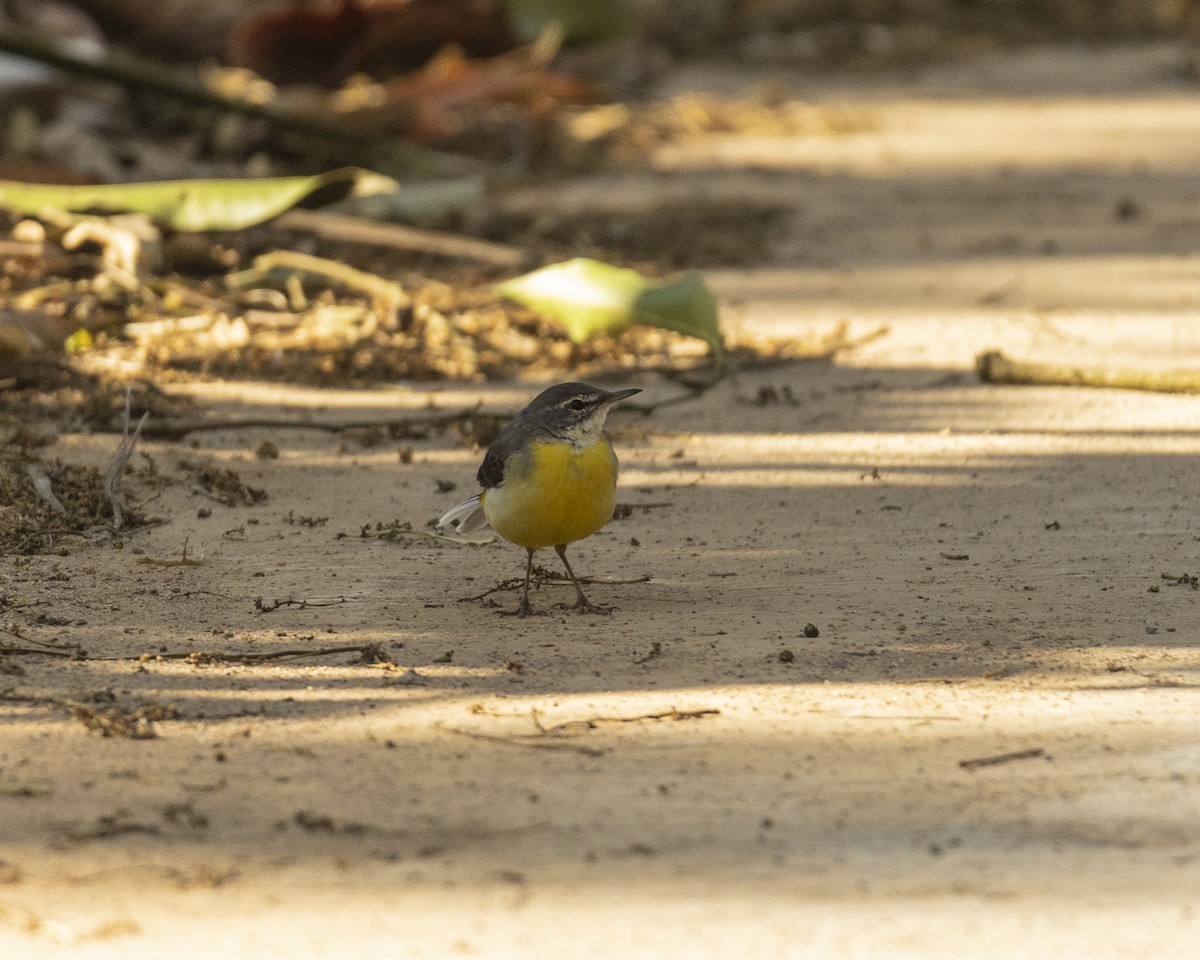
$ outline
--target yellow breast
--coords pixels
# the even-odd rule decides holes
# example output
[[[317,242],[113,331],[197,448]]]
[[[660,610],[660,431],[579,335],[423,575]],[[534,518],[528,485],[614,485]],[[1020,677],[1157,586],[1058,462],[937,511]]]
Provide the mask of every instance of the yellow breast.
[[[490,525],[505,539],[529,549],[536,549],[574,542],[598,531],[614,515],[617,459],[606,437],[582,448],[567,442],[533,442],[526,452],[514,455],[506,465],[503,484],[483,492],[483,508]]]

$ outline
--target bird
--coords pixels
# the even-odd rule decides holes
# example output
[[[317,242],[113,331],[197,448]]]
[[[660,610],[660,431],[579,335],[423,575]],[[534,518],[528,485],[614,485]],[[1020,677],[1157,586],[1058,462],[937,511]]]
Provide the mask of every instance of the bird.
[[[482,491],[450,510],[436,522],[439,528],[453,526],[462,535],[489,524],[501,537],[527,550],[524,588],[515,615],[523,618],[533,612],[528,595],[534,555],[538,550],[553,546],[575,588],[577,600],[570,609],[580,613],[605,614],[612,611],[589,602],[565,554],[568,545],[598,532],[614,515],[618,460],[604,425],[612,405],[642,391],[638,388],[609,391],[581,382],[564,382],[545,389],[503,427],[490,446],[476,475]]]

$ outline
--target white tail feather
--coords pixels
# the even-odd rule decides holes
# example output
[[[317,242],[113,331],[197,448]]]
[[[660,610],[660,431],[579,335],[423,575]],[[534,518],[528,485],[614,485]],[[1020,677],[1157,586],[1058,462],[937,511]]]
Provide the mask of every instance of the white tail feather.
[[[455,526],[456,531],[461,534],[469,533],[488,524],[479,495],[477,495],[451,509],[437,521],[437,527]]]

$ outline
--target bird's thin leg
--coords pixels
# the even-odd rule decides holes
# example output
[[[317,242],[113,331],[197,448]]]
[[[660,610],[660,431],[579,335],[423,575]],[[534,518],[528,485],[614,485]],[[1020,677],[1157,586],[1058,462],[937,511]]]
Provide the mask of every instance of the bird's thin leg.
[[[570,609],[583,613],[602,614],[607,614],[611,612],[609,608],[602,607],[591,604],[587,599],[576,577],[566,556],[566,545],[562,544],[555,547],[556,552],[562,561],[577,593],[577,601]]]
[[[531,549],[527,549],[527,563],[523,591],[516,615],[523,618],[533,612],[529,602],[529,591],[532,568],[535,550]]]

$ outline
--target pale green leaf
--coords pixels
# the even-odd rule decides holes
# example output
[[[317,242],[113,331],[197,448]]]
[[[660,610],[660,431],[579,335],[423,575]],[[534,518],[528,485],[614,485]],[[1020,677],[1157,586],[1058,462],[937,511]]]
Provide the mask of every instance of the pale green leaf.
[[[602,333],[616,334],[634,323],[634,303],[652,283],[636,272],[583,257],[548,266],[500,284],[497,290],[503,295],[562,324],[572,340],[578,343]]]
[[[691,274],[672,282],[649,287],[636,300],[634,306],[635,316],[640,323],[670,330],[700,339],[707,343],[718,358],[723,356],[724,348],[719,328],[718,309],[715,297],[699,275]]]
[[[655,281],[634,271],[586,258],[579,258],[548,266],[500,284],[497,290],[503,295],[562,324],[571,339],[578,344],[598,334],[616,334],[635,324],[658,327],[698,338],[708,343],[717,357],[723,353],[715,298],[699,276],[692,275],[670,282]]]
[[[0,181],[0,205],[24,214],[35,215],[47,209],[72,212],[141,212],[166,225],[181,231],[238,230],[264,222],[319,192],[331,202],[352,194],[363,195],[398,190],[396,182],[365,170],[344,168],[313,176],[252,179],[188,180],[93,186],[62,186]]]

